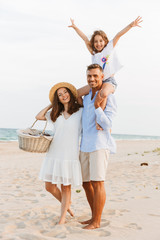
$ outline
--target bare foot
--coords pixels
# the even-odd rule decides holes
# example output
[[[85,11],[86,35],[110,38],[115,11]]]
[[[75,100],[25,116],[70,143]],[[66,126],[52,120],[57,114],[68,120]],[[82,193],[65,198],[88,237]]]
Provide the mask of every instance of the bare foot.
[[[65,219],[60,219],[58,223],[59,225],[60,223],[60,225],[65,223]]]
[[[73,212],[70,208],[71,204],[71,202],[70,200],[69,206],[67,211],[73,218],[74,214]]]
[[[93,223],[91,223],[88,225],[82,228],[85,229],[89,229],[87,230],[99,228],[100,226],[100,224],[92,222]]]
[[[85,221],[79,222],[82,224],[90,224],[92,221],[92,219],[90,219]]]
[[[73,217],[74,215],[73,211],[70,209],[70,208],[66,211]]]

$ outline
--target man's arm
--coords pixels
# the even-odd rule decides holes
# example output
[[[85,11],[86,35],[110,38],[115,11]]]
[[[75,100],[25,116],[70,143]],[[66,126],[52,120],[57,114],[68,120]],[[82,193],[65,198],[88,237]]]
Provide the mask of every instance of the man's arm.
[[[117,111],[117,107],[116,103],[115,98],[113,95],[109,95],[107,102],[106,109],[105,107],[104,112],[98,103],[97,105],[95,102],[95,106],[96,110],[95,108],[96,119],[97,123],[101,126],[103,130],[107,130],[111,128],[112,126],[112,121]]]

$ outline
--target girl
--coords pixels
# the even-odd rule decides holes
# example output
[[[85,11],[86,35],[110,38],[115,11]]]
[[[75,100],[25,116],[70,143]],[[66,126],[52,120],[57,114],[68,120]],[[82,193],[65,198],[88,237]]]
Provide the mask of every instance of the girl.
[[[109,41],[106,35],[102,30],[96,31],[93,34],[90,40],[87,37],[74,23],[74,19],[70,19],[72,24],[68,27],[72,27],[77,33],[84,41],[88,49],[92,56],[92,63],[94,63],[98,64],[102,67],[104,75],[103,85],[99,95],[100,95],[101,99],[101,107],[104,109],[106,105],[108,95],[114,92],[116,88],[117,84],[114,78],[114,74],[121,68],[121,66],[115,54],[114,49],[117,43],[121,36],[122,36],[129,31],[132,27],[136,27],[136,26],[140,27],[139,25],[142,21],[142,19],[139,15],[137,18],[126,27],[122,30],[116,34],[113,40]],[[89,93],[89,86],[81,87],[78,91],[79,96],[81,96],[85,95]],[[98,129],[98,124],[97,127]]]
[[[37,114],[36,119],[41,120],[46,120],[52,124],[53,126],[54,137],[41,168],[40,175],[41,180],[45,181],[45,186],[46,190],[50,192],[53,196],[61,202],[61,214],[59,224],[65,223],[65,219],[67,211],[73,216],[73,214],[70,208],[71,196],[71,185],[75,185],[77,186],[82,184],[81,169],[79,159],[79,138],[81,131],[81,119],[82,109],[77,101],[77,92],[76,88],[72,85],[66,82],[62,82],[55,85],[51,88],[49,96],[51,104],[42,110]],[[61,190],[56,186],[59,182],[61,185]]]

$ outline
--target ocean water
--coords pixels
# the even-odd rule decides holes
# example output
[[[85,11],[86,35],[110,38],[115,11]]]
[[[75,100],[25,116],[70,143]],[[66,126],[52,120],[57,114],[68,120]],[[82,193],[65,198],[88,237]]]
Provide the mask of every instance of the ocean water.
[[[160,140],[160,136],[151,136],[137,135],[121,134],[112,134],[112,136],[113,136],[115,140]],[[17,129],[4,128],[0,128],[0,141],[16,141],[18,140],[17,133]],[[50,133],[52,132],[48,131],[46,131]]]

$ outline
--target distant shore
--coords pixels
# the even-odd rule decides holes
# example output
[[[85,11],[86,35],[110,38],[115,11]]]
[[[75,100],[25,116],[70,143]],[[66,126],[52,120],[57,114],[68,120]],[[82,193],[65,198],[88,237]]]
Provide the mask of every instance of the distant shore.
[[[0,160],[1,166],[0,171],[1,181],[0,203],[1,207],[0,212],[1,217],[0,222],[0,237],[4,240],[12,239],[17,240],[23,239],[27,240],[34,239],[41,239],[46,240],[53,239],[63,239],[77,240],[90,238],[93,240],[101,239],[99,240],[122,240],[126,239],[133,240],[151,240],[155,240],[160,239],[160,230],[159,226],[160,218],[160,209],[159,205],[160,199],[160,140],[117,140],[117,153],[110,156],[109,164],[107,174],[107,180],[105,184],[107,197],[106,203],[102,217],[101,228],[91,231],[83,230],[79,221],[88,219],[90,216],[90,210],[82,187],[72,189],[72,208],[75,213],[75,217],[71,218],[68,214],[66,224],[59,226],[57,223],[60,212],[60,203],[45,191],[43,182],[38,180],[38,176],[41,164],[46,154],[29,153],[19,149],[17,141],[0,141]]]
[[[112,133],[113,138],[116,140],[160,140],[160,136],[143,135],[133,134],[120,134]],[[8,128],[0,128],[0,141],[18,141],[17,130],[18,129]],[[52,131],[48,130],[46,131],[50,134],[52,134]]]

